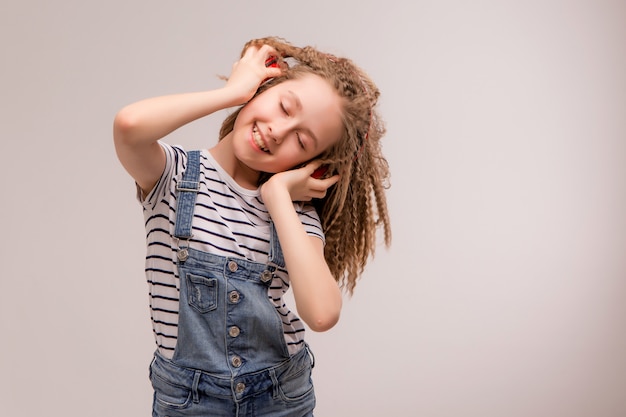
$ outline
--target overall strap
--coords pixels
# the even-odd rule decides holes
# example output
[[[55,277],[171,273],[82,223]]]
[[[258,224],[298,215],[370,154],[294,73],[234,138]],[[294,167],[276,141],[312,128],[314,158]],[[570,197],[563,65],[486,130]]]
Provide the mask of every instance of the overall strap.
[[[177,183],[176,188],[178,193],[174,236],[179,239],[189,240],[192,236],[192,223],[194,210],[197,194],[199,187],[200,159],[200,150],[188,151],[187,165],[182,180]]]
[[[285,267],[285,263],[277,232],[273,221],[270,221],[270,248],[268,256],[268,262],[282,268]]]

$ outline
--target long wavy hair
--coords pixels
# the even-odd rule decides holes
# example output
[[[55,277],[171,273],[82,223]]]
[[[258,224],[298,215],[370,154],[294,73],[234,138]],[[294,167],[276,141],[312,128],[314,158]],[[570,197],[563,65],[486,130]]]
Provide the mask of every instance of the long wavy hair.
[[[325,198],[312,201],[320,217],[326,240],[325,249],[325,259],[336,281],[351,295],[369,259],[374,256],[377,244],[378,229],[382,229],[385,246],[391,246],[391,229],[386,200],[385,191],[389,186],[389,165],[382,152],[380,141],[385,133],[385,126],[377,111],[376,106],[380,92],[369,76],[349,59],[328,54],[310,46],[297,47],[280,38],[269,37],[249,41],[243,48],[242,55],[248,47],[269,44],[280,54],[278,58],[280,65],[285,69],[284,74],[261,85],[255,96],[284,81],[299,78],[306,74],[315,74],[329,82],[343,100],[343,134],[340,140],[316,158],[329,166],[329,171],[341,174],[340,180],[328,190]],[[241,107],[226,118],[221,127],[219,136],[220,140],[233,130],[234,124]],[[266,181],[272,174],[261,174],[260,183]]]

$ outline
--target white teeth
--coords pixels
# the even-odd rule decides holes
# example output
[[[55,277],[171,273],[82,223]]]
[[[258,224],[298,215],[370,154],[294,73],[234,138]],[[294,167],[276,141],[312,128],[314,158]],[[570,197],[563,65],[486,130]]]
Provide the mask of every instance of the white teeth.
[[[259,132],[258,131],[256,126],[254,126],[253,129],[253,138],[258,147],[265,152],[269,152],[270,151],[266,148],[264,143]]]

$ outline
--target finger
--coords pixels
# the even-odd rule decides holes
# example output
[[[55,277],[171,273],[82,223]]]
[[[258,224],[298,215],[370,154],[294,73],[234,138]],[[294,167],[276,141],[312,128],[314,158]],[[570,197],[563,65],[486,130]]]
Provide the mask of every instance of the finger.
[[[321,159],[314,159],[310,161],[305,165],[305,166],[313,171],[323,164],[321,163],[323,163]]]
[[[328,188],[337,183],[341,178],[342,177],[338,174],[335,174],[330,177],[323,180],[325,184],[327,187]]]
[[[266,74],[267,78],[274,78],[279,76],[283,74],[283,70],[281,68],[277,67],[268,67],[266,70]]]
[[[278,57],[278,53],[273,47],[264,44],[259,46],[257,45],[251,45],[242,53],[241,59],[245,59],[256,60],[266,62],[268,58],[272,57]]]
[[[316,170],[323,164],[322,160],[318,159],[313,159],[304,165],[304,169],[305,167],[309,172],[309,174],[311,174]]]
[[[321,199],[325,198],[327,194],[328,190],[328,187],[321,187],[317,189],[311,189],[310,194],[313,197],[311,198]]]
[[[314,193],[314,198],[321,198],[325,197],[328,189],[329,189],[339,181],[340,177],[339,175],[335,175],[325,179],[311,179],[309,186],[311,193]]]
[[[265,44],[260,47],[259,52],[261,54],[266,58],[267,58],[271,55],[277,56],[279,55],[275,48],[269,45]]]
[[[331,187],[337,183],[340,179],[340,175],[336,174],[335,175],[325,178],[318,180],[320,183],[320,187],[323,187],[325,190]]]
[[[283,71],[286,69],[284,64],[278,56],[275,53],[270,55],[266,58],[265,63],[266,69],[267,67],[266,74],[268,79],[277,77],[283,74]]]

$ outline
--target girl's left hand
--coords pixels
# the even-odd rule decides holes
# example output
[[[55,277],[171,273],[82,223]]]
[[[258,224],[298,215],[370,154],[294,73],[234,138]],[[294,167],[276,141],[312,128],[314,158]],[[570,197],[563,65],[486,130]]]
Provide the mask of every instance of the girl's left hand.
[[[274,174],[261,188],[261,194],[263,199],[266,203],[273,195],[286,191],[289,195],[291,201],[309,201],[314,198],[320,199],[325,197],[328,189],[339,181],[339,175],[335,175],[322,179],[318,179],[311,177],[314,171],[321,166],[321,162],[317,161],[313,161],[302,167]]]

